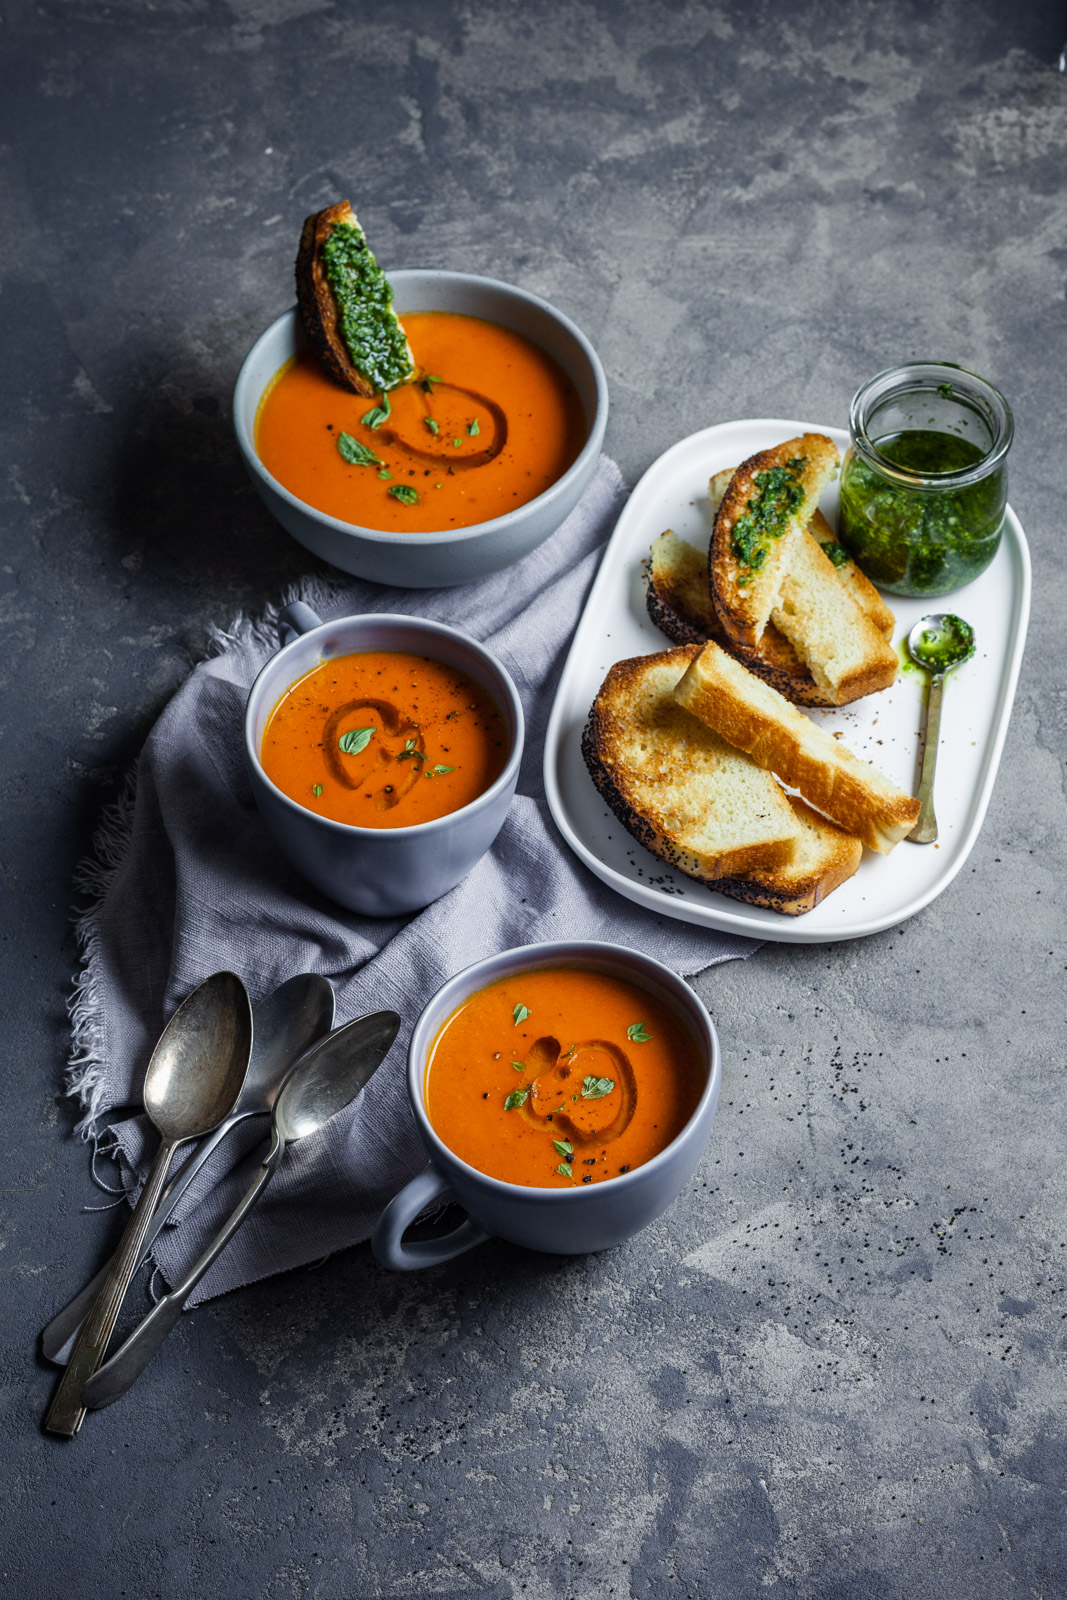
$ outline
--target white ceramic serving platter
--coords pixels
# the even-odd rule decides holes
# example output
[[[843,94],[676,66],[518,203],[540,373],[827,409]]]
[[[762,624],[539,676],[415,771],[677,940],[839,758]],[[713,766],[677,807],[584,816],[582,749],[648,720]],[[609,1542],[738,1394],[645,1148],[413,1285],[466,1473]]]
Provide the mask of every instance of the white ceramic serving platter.
[[[579,744],[589,708],[610,666],[618,660],[671,647],[646,615],[644,565],[653,539],[666,529],[706,549],[711,521],[707,492],[709,476],[805,431],[825,433],[844,451],[849,441],[844,431],[815,424],[771,419],[740,421],[711,426],[671,447],[643,476],[619,518],[589,595],[561,678],[546,736],[544,772],[547,795],[555,821],[571,848],[594,873],[625,897],[667,916],[717,929],[780,942],[819,943],[854,938],[887,929],[927,906],[959,873],[979,833],[993,786],[1013,701],[1029,615],[1030,561],[1023,529],[1009,507],[1000,550],[987,572],[960,590],[931,601],[888,596],[898,622],[893,636],[899,650],[915,621],[932,611],[956,611],[976,627],[977,655],[947,679],[935,796],[940,838],[936,845],[920,846],[905,840],[886,858],[867,851],[856,875],[807,915],[794,918],[736,902],[671,869],[631,839],[601,799],[586,772]],[[925,688],[923,675],[911,667],[889,689],[839,710],[810,713],[858,755],[875,763],[902,788],[915,793]],[[825,493],[820,507],[836,529],[839,501],[836,483]]]

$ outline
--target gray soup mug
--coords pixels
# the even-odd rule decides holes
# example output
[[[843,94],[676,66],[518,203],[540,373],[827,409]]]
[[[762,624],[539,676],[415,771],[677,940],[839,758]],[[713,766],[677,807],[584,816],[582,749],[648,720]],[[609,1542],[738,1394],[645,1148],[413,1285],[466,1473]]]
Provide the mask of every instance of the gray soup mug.
[[[351,616],[323,623],[309,606],[297,601],[280,613],[279,626],[283,647],[261,670],[248,695],[244,731],[246,760],[254,795],[264,822],[289,861],[322,893],[352,911],[376,917],[397,916],[423,907],[455,887],[489,849],[502,826],[516,788],[524,741],[524,718],[518,692],[509,674],[490,652],[460,630],[424,619],[391,614]],[[464,672],[489,692],[503,718],[511,745],[507,764],[497,780],[464,808],[439,818],[407,827],[374,829],[337,822],[307,809],[282,792],[265,773],[258,754],[270,714],[287,689],[314,668],[332,657],[376,650],[407,652],[428,657]]]
[[[693,990],[664,964],[636,951],[598,941],[546,942],[507,951],[470,966],[446,983],[426,1006],[414,1028],[408,1054],[408,1092],[416,1123],[430,1160],[428,1166],[402,1189],[379,1218],[370,1245],[379,1264],[396,1271],[411,1271],[444,1262],[495,1236],[539,1252],[577,1255],[619,1245],[660,1215],[678,1196],[695,1171],[707,1143],[714,1118],[721,1082],[720,1050],[714,1024]],[[593,969],[636,983],[679,1013],[694,1037],[706,1083],[692,1116],[669,1146],[650,1161],[628,1173],[592,1185],[565,1189],[514,1185],[480,1172],[455,1155],[438,1137],[426,1114],[424,1092],[426,1066],[432,1046],[443,1024],[466,999],[500,977],[560,965]],[[468,1213],[467,1220],[441,1238],[406,1243],[403,1234],[425,1208],[443,1200],[457,1201]]]

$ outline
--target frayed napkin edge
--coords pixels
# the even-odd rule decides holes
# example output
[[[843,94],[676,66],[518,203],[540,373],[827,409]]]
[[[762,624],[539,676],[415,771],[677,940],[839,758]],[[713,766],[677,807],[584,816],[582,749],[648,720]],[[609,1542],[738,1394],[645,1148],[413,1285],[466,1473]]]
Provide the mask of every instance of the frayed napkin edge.
[[[116,1147],[107,1143],[107,1129],[101,1129],[104,1060],[103,1009],[100,995],[101,917],[105,898],[130,849],[137,791],[138,755],[122,778],[117,796],[104,807],[89,848],[74,870],[73,882],[76,898],[87,901],[72,912],[79,963],[67,1004],[71,1027],[71,1045],[64,1076],[64,1096],[76,1099],[83,1114],[75,1125],[74,1135],[93,1145],[94,1153],[117,1160],[124,1186],[127,1180]],[[317,608],[327,608],[345,592],[343,581],[311,575],[286,586],[280,604],[267,604],[256,617],[240,612],[226,628],[212,623],[208,629],[206,647],[192,668],[234,650],[252,653],[267,652],[277,647],[277,618],[285,606],[299,600]]]

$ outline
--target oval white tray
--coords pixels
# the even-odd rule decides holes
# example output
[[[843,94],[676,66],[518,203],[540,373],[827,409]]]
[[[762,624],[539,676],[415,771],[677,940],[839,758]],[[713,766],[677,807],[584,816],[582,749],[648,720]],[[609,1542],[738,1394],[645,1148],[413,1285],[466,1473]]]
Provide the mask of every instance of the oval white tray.
[[[899,645],[915,622],[930,611],[955,610],[976,627],[977,656],[947,679],[936,790],[940,840],[924,847],[904,841],[886,858],[867,852],[857,873],[813,911],[796,919],[736,902],[671,869],[632,840],[610,812],[588,777],[579,746],[588,710],[608,669],[618,660],[670,647],[646,614],[644,565],[653,539],[668,527],[695,545],[707,544],[710,528],[708,476],[806,430],[830,435],[844,452],[848,435],[837,429],[797,421],[751,420],[715,425],[680,441],[656,461],[642,477],[618,520],[579,622],[558,688],[546,735],[543,776],[553,818],[571,848],[595,874],[627,898],[665,915],[719,930],[783,942],[818,943],[858,937],[886,929],[915,914],[946,888],[964,864],[981,827],[997,772],[1021,662],[1029,613],[1030,565],[1025,534],[1009,507],[999,554],[984,574],[962,589],[932,601],[888,597],[898,620],[893,639]],[[904,670],[892,688],[839,710],[811,713],[861,757],[873,761],[902,788],[915,792],[925,687],[921,673]],[[836,528],[839,496],[835,483],[824,496],[820,508]]]

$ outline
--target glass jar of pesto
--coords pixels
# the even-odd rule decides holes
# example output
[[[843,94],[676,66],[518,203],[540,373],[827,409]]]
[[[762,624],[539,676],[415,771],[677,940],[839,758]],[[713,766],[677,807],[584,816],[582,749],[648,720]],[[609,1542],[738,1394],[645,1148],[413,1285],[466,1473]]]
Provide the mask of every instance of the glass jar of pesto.
[[[895,595],[940,596],[967,583],[987,568],[999,547],[1007,494],[1006,459],[1013,435],[1012,412],[1000,391],[977,375],[955,364],[929,362],[899,366],[876,375],[857,392],[850,411],[850,444],[841,469],[840,541],[873,583]]]

